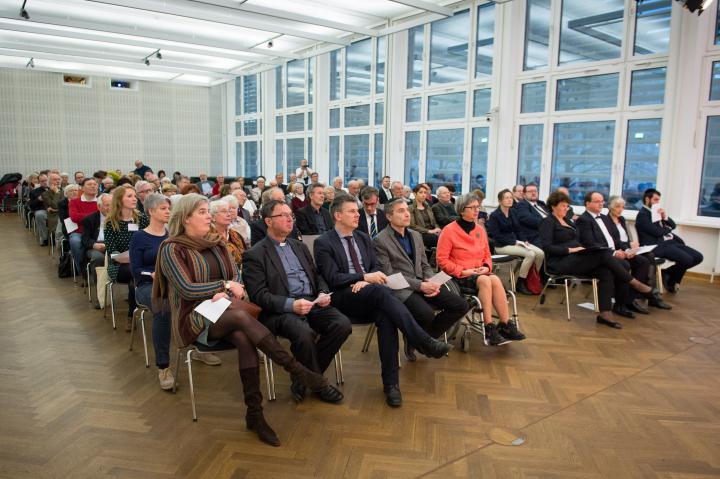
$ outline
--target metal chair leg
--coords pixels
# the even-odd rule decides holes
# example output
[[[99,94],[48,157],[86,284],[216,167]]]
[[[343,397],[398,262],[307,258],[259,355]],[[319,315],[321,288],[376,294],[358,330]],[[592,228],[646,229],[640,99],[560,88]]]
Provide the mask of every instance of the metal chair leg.
[[[598,280],[594,278],[592,280],[592,285],[594,302],[595,312],[598,313],[600,312],[599,308],[598,289]]]
[[[177,347],[176,352],[175,365],[173,378],[174,377],[175,379],[172,390],[174,394],[177,390],[177,380],[179,372],[180,361],[181,353],[181,349]]]
[[[89,261],[86,267],[86,280],[88,296],[88,302],[92,302],[91,296],[90,279],[90,273],[91,261]]]
[[[149,361],[147,341],[146,333],[145,328],[144,315],[146,310],[142,308],[140,315],[140,324],[143,340],[145,363],[146,368],[149,368]]]
[[[662,270],[660,266],[661,265],[656,265],[656,286],[660,294],[664,294],[664,290],[662,278]]]
[[[191,355],[194,349],[190,348],[187,352],[186,357],[189,381],[189,385],[191,402],[193,421],[197,421],[197,416],[195,396],[193,379],[192,370],[192,364]]]
[[[362,352],[367,352],[372,341],[372,339],[376,329],[375,323],[371,323],[363,344]]]
[[[565,294],[565,299],[567,315],[567,321],[571,321],[570,309],[569,294],[569,281],[567,278],[564,280]]]
[[[336,378],[336,384],[344,384],[344,379],[343,370],[341,350],[338,350],[334,357],[335,372]]]
[[[132,314],[132,318],[130,334],[130,340],[129,351],[133,350],[134,339],[136,326],[135,324],[136,318],[136,316],[139,310],[140,309],[136,307]]]

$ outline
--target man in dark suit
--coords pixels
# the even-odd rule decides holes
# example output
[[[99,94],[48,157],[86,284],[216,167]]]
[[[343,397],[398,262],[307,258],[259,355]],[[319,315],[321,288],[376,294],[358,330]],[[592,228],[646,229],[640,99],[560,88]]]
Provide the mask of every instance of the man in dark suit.
[[[384,205],[393,199],[392,191],[390,190],[391,180],[389,176],[383,176],[379,190],[379,198],[380,204]]]
[[[519,202],[516,207],[517,217],[524,236],[531,243],[540,247],[539,238],[539,226],[542,220],[548,217],[550,214],[548,209],[544,202],[538,200],[538,187],[535,183],[530,183],[524,187],[525,199]]]
[[[512,207],[516,207],[518,204],[524,200],[524,186],[521,184],[516,184],[512,189],[513,203]]]
[[[427,334],[416,322],[408,310],[385,285],[387,277],[379,268],[370,237],[364,233],[356,231],[360,215],[354,198],[347,195],[336,197],[331,206],[331,213],[335,220],[335,228],[319,237],[313,245],[317,267],[333,293],[332,304],[344,313],[359,322],[375,321],[382,369],[382,377],[387,404],[398,408],[402,403],[402,396],[399,389],[398,358],[398,328],[404,333],[411,346],[427,356],[437,358],[443,357],[451,349],[450,345],[436,340]]]
[[[332,218],[328,210],[322,207],[325,200],[324,185],[319,183],[313,183],[307,187],[306,193],[311,203],[296,212],[297,227],[301,234],[306,235],[318,235],[330,230],[333,228]]]
[[[275,335],[290,339],[292,354],[308,369],[323,374],[340,348],[352,331],[351,321],[335,308],[330,306],[331,297],[327,293],[327,285],[317,272],[308,248],[302,242],[288,237],[293,228],[293,218],[291,210],[284,201],[271,200],[263,204],[261,215],[267,226],[267,236],[243,254],[243,278],[250,300],[262,308],[259,320]],[[321,399],[327,402],[339,402],[343,395],[335,389],[327,388],[319,392]],[[293,377],[291,391],[298,403],[304,399],[307,390]]]
[[[616,230],[609,217],[600,213],[604,203],[604,198],[602,194],[594,190],[585,195],[584,202],[586,211],[577,218],[576,224],[581,245],[586,248],[610,248],[613,253],[613,260],[621,263],[625,269],[632,272],[633,277],[642,283],[649,285],[649,269],[654,267],[647,258],[629,253],[619,247],[611,233],[611,230]],[[644,295],[633,289],[629,292],[624,288],[616,288],[615,304],[612,311],[618,315],[630,318],[634,317],[633,311],[648,315],[648,310],[638,300],[643,297],[657,304],[664,304],[658,292],[654,291],[651,295]]]
[[[251,246],[253,246],[265,238],[267,231],[267,225],[262,218],[250,223],[250,236]],[[280,188],[276,187],[272,187],[265,190],[262,195],[262,204],[263,204],[272,200],[285,202],[285,196]],[[300,239],[300,234],[296,226],[294,226],[289,236],[294,239]]]
[[[359,219],[358,230],[369,235],[373,239],[389,224],[384,214],[378,214],[379,195],[378,190],[372,187],[367,187],[363,189],[361,194],[362,208]]]
[[[404,304],[419,324],[430,336],[437,338],[454,325],[470,308],[466,300],[443,285],[427,281],[436,274],[428,264],[422,237],[418,232],[410,229],[410,211],[404,200],[396,199],[387,204],[384,211],[390,226],[381,231],[373,241],[379,266],[386,275],[402,273],[410,287],[393,291],[394,295]],[[406,341],[405,348],[406,358],[412,362],[416,359],[413,351]]]
[[[655,256],[667,259],[676,263],[663,271],[663,280],[668,291],[675,293],[687,270],[703,262],[703,255],[698,251],[686,245],[682,239],[672,232],[677,226],[667,214],[663,208],[659,208],[660,220],[652,222],[652,206],[660,203],[661,193],[652,187],[643,193],[643,207],[637,214],[635,226],[640,244],[645,245],[658,245],[653,251]]]

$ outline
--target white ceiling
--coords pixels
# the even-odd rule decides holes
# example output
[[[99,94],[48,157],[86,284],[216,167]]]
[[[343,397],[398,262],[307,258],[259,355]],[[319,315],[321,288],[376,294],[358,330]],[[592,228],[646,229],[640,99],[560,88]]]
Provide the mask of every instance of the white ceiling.
[[[451,15],[453,10],[444,6],[457,0],[365,0],[358,2],[342,0],[0,0],[0,67],[29,68],[32,64],[36,70],[109,76],[125,79],[138,79],[200,85],[215,85],[231,79],[240,74],[259,71],[281,64],[289,59],[304,58],[347,45],[352,41],[370,36],[380,36]],[[22,17],[23,4],[29,18]]]

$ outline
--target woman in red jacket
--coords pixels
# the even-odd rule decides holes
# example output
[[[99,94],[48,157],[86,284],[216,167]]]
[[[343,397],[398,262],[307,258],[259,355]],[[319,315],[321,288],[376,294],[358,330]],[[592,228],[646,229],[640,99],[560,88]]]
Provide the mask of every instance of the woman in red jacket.
[[[510,321],[509,309],[503,284],[499,278],[492,273],[492,262],[490,249],[485,229],[475,222],[481,207],[479,198],[471,193],[460,197],[456,202],[456,209],[460,217],[445,227],[440,235],[436,252],[438,265],[446,273],[454,277],[461,288],[476,290],[484,312],[485,332],[486,338],[491,345],[500,345],[511,341],[526,339],[518,329],[514,321]],[[492,309],[494,305],[500,321],[497,327],[492,321]]]

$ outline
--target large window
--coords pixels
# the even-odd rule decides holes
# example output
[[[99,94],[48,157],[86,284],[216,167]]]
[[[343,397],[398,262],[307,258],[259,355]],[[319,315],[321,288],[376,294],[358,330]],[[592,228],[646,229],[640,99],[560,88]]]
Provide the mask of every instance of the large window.
[[[624,0],[605,0],[599,1],[577,0],[562,0],[562,10],[559,65],[605,60],[619,58],[621,54],[624,31],[623,19],[624,15]]]
[[[419,168],[420,146],[420,131],[411,131],[405,133],[405,140],[404,149],[405,153],[404,164],[404,184],[413,188],[419,182]]]
[[[432,23],[431,28],[430,69],[429,84],[439,84],[455,82],[466,80],[468,59],[468,40],[467,35],[470,23],[470,12],[466,10],[452,16]],[[492,42],[489,49],[492,51]],[[492,65],[492,57],[489,64]]]
[[[374,185],[379,186],[384,175],[384,140],[383,133],[375,133],[374,138]]]
[[[517,183],[523,185],[534,183],[540,187],[541,166],[542,158],[543,138],[544,124],[531,124],[529,125],[520,125],[519,130],[518,164],[517,179]]]
[[[642,195],[645,190],[656,186],[657,172],[659,155],[662,120],[657,118],[654,119],[640,119],[628,121],[624,174],[622,190],[622,195],[625,200],[627,209],[639,209],[642,205]]]
[[[369,150],[369,135],[364,134],[358,135],[345,135],[344,140],[344,157],[345,163],[344,167],[345,173],[344,178],[345,184],[352,179],[363,179],[367,185],[369,178],[368,179]]]
[[[712,101],[720,100],[720,61],[716,61],[712,63],[712,75],[711,80],[710,95],[709,99]]]
[[[636,18],[635,28],[634,51],[634,55],[641,55],[661,53],[668,51],[670,36],[670,23],[672,7],[672,0],[646,0],[641,3],[637,3],[635,19]]]
[[[489,112],[491,108],[491,88],[485,88],[473,91],[473,117],[479,117],[483,116]]]
[[[427,132],[426,167],[425,181],[432,184],[434,190],[438,186],[447,183],[452,183],[458,186],[458,190],[462,190],[462,163],[464,144],[464,129],[449,129],[445,130],[431,130]]]
[[[410,29],[408,32],[408,60],[407,83],[407,88],[422,87],[424,36],[424,26],[421,25]]]
[[[342,58],[342,50],[335,50],[330,53],[330,100],[336,100],[340,99],[341,95]]]
[[[287,150],[286,152],[287,162],[287,179],[292,174],[294,174],[296,170],[300,165],[302,159],[305,159],[305,138],[292,138],[287,140],[286,146]]]
[[[387,37],[379,37],[377,43],[376,77],[375,86],[375,94],[383,94],[385,90],[385,69],[387,50]]]
[[[495,8],[495,3],[487,3],[478,7],[477,31],[476,46],[476,62],[475,77],[488,76],[492,74],[494,51]]]
[[[522,85],[521,113],[530,113],[545,112],[546,83],[545,80],[540,82],[527,83]]]
[[[465,100],[466,96],[465,92],[452,93],[439,95],[433,95],[428,98],[428,121],[464,118],[465,116]]]
[[[345,108],[344,115],[345,113],[345,118],[344,127],[352,127],[369,126],[370,122],[370,105],[366,104],[367,105],[357,105]]]
[[[254,178],[260,174],[261,154],[261,142],[254,141],[236,142],[236,171],[245,177]]]
[[[287,98],[286,105],[288,108],[297,106],[301,106],[305,104],[305,80],[306,66],[304,60],[295,60],[288,63],[286,68],[287,76],[286,84],[287,86]]]
[[[658,68],[640,70],[636,70],[632,72],[631,83],[630,106],[651,105],[663,104],[664,100],[666,71],[666,67]]]
[[[526,27],[523,66],[523,70],[532,70],[548,67],[550,32],[551,4],[551,0],[527,0],[526,7]]]
[[[551,189],[554,190],[561,186],[569,188],[571,200],[575,204],[581,204],[585,194],[591,191],[597,191],[601,193],[607,198],[609,194],[615,129],[615,121],[594,121],[590,122],[556,123],[554,129]]]
[[[557,85],[556,110],[571,110],[616,107],[617,103],[619,76],[616,72],[611,74],[598,75],[564,79],[558,80]]]
[[[346,98],[370,95],[371,81],[372,45],[371,39],[366,39],[352,44],[346,48],[345,92]]]
[[[698,215],[705,216],[720,217],[720,116],[709,116],[707,119],[706,138],[705,142],[703,164],[698,211]]]
[[[242,95],[243,101],[243,113],[248,114],[257,113],[259,110],[258,106],[259,100],[258,80],[257,75],[248,75],[242,77],[243,81],[243,91]]]
[[[340,152],[339,148],[340,140],[339,136],[330,136],[329,141],[329,158],[330,164],[329,175],[329,179],[328,183],[334,180],[339,174]]]
[[[470,191],[477,189],[482,190],[485,194],[487,185],[488,152],[489,136],[489,127],[472,128],[472,142],[470,180]]]

